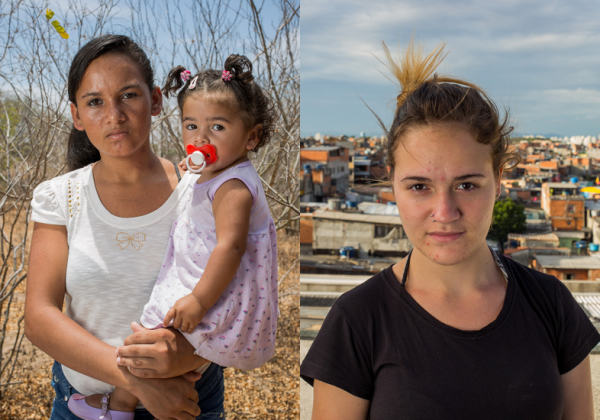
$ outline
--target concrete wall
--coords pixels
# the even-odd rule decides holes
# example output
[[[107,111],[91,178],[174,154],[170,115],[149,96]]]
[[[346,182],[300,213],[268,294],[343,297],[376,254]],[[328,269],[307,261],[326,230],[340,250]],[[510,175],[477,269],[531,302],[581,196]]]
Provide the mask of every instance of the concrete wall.
[[[395,227],[385,238],[374,238],[375,228],[375,224],[371,223],[331,220],[314,218],[313,221],[313,248],[315,251],[324,250],[337,250],[342,247],[347,246],[352,246],[358,249],[360,258],[367,258],[369,252],[380,251],[387,253],[404,253],[412,249],[412,245],[408,239],[403,236],[403,231],[401,227]]]

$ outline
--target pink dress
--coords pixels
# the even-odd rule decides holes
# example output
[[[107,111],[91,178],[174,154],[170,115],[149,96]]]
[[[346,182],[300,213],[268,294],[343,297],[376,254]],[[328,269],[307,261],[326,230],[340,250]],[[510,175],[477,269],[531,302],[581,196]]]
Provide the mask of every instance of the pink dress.
[[[215,178],[200,184],[193,184],[194,191],[190,204],[173,225],[166,254],[149,302],[145,305],[141,321],[146,328],[160,327],[165,315],[177,300],[191,293],[196,284],[201,278],[211,253],[217,243],[214,216],[212,212],[212,203],[215,193],[224,182],[237,178],[246,184],[253,198],[246,252],[232,281],[214,306],[209,309],[201,322],[192,333],[182,333],[196,349],[196,354],[222,366],[244,369],[254,369],[267,361],[274,355],[278,309],[276,232],[260,179],[249,160],[227,170]]]

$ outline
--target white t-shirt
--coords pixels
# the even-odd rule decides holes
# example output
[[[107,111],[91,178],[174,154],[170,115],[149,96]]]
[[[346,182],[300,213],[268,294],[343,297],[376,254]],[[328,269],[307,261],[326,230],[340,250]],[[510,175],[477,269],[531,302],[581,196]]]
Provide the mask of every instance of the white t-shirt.
[[[193,184],[198,180],[198,175],[186,173],[173,193],[160,208],[144,216],[129,218],[114,217],[102,204],[96,191],[91,165],[41,183],[34,191],[32,220],[45,224],[66,225],[69,249],[66,274],[66,315],[102,341],[114,346],[122,346],[126,337],[132,334],[130,327],[132,321],[139,322],[143,307],[149,299],[164,257],[173,223],[187,205],[191,196]],[[73,387],[85,395],[112,392],[114,387],[63,366],[64,374]]]

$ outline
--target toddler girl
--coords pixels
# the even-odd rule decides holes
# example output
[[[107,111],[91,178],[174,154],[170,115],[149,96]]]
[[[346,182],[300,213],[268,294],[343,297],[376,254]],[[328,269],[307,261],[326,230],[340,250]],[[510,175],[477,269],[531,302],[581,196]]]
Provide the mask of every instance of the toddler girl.
[[[205,368],[211,361],[222,366],[253,369],[268,361],[274,353],[277,315],[278,316],[276,232],[259,176],[247,156],[249,151],[255,151],[266,144],[272,132],[274,120],[273,109],[267,96],[253,80],[251,63],[245,56],[231,55],[226,61],[223,71],[205,70],[192,77],[189,71],[180,66],[171,71],[163,91],[166,97],[180,90],[176,98],[182,115],[184,145],[199,148],[206,145],[214,146],[216,161],[212,155],[203,169],[187,208],[174,224],[163,265],[149,301],[144,308],[141,321],[146,328],[173,327],[178,329],[196,349],[196,354],[206,360]],[[69,401],[69,407],[74,414],[83,419],[133,420],[138,399],[123,389],[116,388],[114,393],[87,397],[75,393]]]

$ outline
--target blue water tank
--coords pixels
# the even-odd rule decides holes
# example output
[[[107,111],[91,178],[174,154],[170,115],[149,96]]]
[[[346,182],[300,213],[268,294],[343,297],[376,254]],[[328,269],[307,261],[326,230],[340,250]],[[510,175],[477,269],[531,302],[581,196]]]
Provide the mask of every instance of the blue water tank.
[[[345,246],[347,247],[341,247],[339,250],[339,252],[342,257],[355,258],[356,256],[356,250],[354,247],[350,246]]]
[[[312,172],[312,168],[311,168],[310,164],[304,164],[303,167],[304,172],[308,174],[310,174]]]
[[[579,179],[578,177],[571,177],[570,180],[570,182],[575,184],[578,183]]]
[[[387,205],[393,206],[396,206],[396,202],[390,201],[389,202],[388,200]]]
[[[600,249],[600,245],[599,244],[591,243],[589,246],[589,250],[593,252],[596,252]]]
[[[357,202],[353,201],[347,201],[345,202],[348,209],[349,208],[353,208],[357,207]]]
[[[575,242],[575,244],[576,248],[581,249],[586,247],[587,245],[587,241],[583,240]]]

